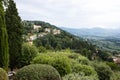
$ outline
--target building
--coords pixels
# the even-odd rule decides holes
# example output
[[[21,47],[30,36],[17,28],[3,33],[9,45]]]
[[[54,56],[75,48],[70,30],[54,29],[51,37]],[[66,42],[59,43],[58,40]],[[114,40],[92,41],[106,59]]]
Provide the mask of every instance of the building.
[[[42,27],[38,25],[35,25],[33,26],[34,30],[37,30]]]
[[[47,28],[45,28],[45,32],[46,32],[50,33],[51,31],[51,29]]]
[[[53,29],[53,33],[54,35],[62,33],[61,32],[61,31],[56,29]]]

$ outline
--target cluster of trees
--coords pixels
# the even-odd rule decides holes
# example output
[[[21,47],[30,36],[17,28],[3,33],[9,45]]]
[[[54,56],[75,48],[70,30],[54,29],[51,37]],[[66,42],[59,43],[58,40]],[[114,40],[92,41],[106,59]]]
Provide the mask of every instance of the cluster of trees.
[[[88,42],[81,40],[83,39],[79,39],[78,37],[73,36],[68,33],[61,32],[63,33],[56,35],[54,35],[50,34],[36,39],[35,41],[34,39],[34,43],[37,47],[42,46],[46,48],[46,49],[55,50],[60,50],[69,48],[70,49],[74,51],[80,53],[84,53],[82,54],[90,59],[91,59],[91,57],[96,50],[95,51],[95,46],[91,45],[93,44],[86,43]]]
[[[23,28],[20,17],[19,16],[17,10],[16,5],[13,0],[0,0],[0,67],[4,68],[4,69],[8,70],[8,65],[11,69],[12,71],[14,67],[15,68],[18,63],[17,61],[18,59],[18,55],[22,54],[21,53],[22,47],[22,32]],[[6,5],[6,6],[5,10],[3,7],[3,3],[2,5],[3,1]]]

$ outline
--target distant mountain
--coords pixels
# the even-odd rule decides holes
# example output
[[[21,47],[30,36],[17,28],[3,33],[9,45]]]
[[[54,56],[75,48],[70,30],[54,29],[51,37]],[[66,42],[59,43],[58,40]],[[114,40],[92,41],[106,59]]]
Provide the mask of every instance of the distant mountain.
[[[93,36],[106,37],[116,37],[120,38],[119,34],[120,36],[120,29],[110,29],[96,28],[92,28],[90,29],[86,28],[76,29],[72,28],[68,28],[62,27],[62,29],[69,32],[78,36]]]

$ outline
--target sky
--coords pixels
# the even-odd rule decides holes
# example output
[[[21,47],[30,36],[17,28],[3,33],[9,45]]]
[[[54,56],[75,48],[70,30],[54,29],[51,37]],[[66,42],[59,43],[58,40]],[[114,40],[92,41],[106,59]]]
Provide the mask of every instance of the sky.
[[[105,28],[111,29],[120,28],[120,0],[15,0],[18,10],[20,17],[21,15],[22,20],[38,20],[48,22],[59,27],[77,28],[92,28],[96,27]]]

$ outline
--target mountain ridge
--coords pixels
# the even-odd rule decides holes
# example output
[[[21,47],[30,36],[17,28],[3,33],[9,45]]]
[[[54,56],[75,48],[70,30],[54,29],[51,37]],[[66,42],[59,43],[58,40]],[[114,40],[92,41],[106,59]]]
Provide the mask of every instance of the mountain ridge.
[[[120,35],[120,31],[119,33],[120,29],[111,29],[97,28],[99,27],[95,28],[81,28],[77,29],[73,28],[69,28],[61,27],[62,29],[67,31],[78,36],[98,36],[103,37],[116,36]]]

